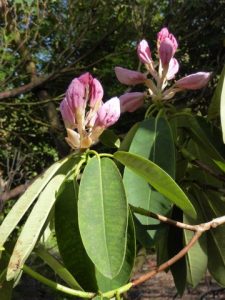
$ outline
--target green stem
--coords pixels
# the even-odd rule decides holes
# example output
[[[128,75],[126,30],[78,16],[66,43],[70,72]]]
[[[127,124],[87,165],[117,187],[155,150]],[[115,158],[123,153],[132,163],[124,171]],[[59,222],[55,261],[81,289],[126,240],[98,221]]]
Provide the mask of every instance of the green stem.
[[[75,290],[62,285],[51,280],[34,271],[29,267],[25,265],[23,267],[23,271],[26,273],[30,276],[46,285],[55,290],[67,294],[80,297],[81,298],[86,298],[90,299],[94,297],[96,295],[95,293],[79,291],[80,290]]]
[[[23,266],[23,271],[30,276],[46,285],[55,290],[69,295],[76,296],[81,298],[90,299],[95,297],[97,293],[88,292],[72,289],[60,284],[53,281],[45,277],[32,269],[26,265]],[[133,286],[132,282],[127,284],[114,290],[109,291],[101,294],[102,297],[110,299],[116,296],[126,292]]]
[[[115,296],[115,295],[119,295],[124,293],[128,291],[133,285],[132,283],[129,283],[117,289],[106,292],[102,294],[103,298],[106,297],[104,298],[109,298],[109,299]]]
[[[108,153],[103,153],[99,154],[99,157],[108,157],[113,158],[114,156],[112,154]]]

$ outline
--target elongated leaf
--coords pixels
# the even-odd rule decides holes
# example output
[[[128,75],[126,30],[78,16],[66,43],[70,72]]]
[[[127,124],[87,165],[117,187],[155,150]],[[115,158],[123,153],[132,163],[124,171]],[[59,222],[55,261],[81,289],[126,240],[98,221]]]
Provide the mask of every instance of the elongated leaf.
[[[39,247],[35,252],[45,263],[49,265],[58,276],[68,284],[71,288],[76,289],[82,290],[82,289],[72,275],[55,257],[51,255],[48,251],[41,247]]]
[[[53,206],[55,202],[56,197],[56,193],[59,187],[63,181],[65,177],[65,169],[61,168],[61,173],[56,174],[42,192],[39,197],[26,222],[18,239],[12,254],[9,264],[7,274],[7,280],[10,280],[17,276],[19,271],[22,267],[25,261],[28,257],[33,249],[38,239],[44,225]]]
[[[127,240],[126,253],[122,268],[121,269],[119,273],[115,278],[111,279],[105,277],[100,273],[96,270],[96,276],[98,284],[99,289],[103,292],[104,292],[115,289],[122,286],[127,283],[130,277],[132,269],[133,269],[136,251],[136,244],[134,226],[132,215],[130,212],[129,214],[128,231],[127,236]]]
[[[207,125],[205,120],[201,117],[194,117],[193,115],[186,113],[181,113],[176,115],[174,115],[171,119],[171,123],[175,122],[177,127],[184,128],[188,131],[190,135],[207,154],[211,159],[219,160],[224,161],[223,155],[217,147],[216,148],[215,142],[213,139],[212,133],[210,139],[209,136],[210,131],[209,129],[210,125],[209,124]]]
[[[222,72],[223,79],[221,79],[221,81],[223,80],[223,83],[221,83],[221,88],[220,105],[220,112],[221,124],[223,135],[223,141],[225,144],[225,67],[224,65],[223,74]]]
[[[63,164],[66,163],[69,158],[68,157],[54,164],[35,180],[32,184],[17,201],[5,218],[0,227],[0,248],[2,247],[9,236],[24,215],[29,208],[40,193],[49,181]]]
[[[187,270],[187,279],[188,283],[192,285],[192,287],[193,287],[197,286],[202,279],[206,272],[207,268],[208,259],[207,254],[207,244],[206,235],[202,235],[198,241],[191,248],[187,253],[185,257],[186,258]],[[193,232],[186,230],[184,230],[184,241],[186,245],[190,241],[193,236]],[[184,215],[183,222],[187,224],[193,224],[193,220]]]
[[[88,163],[82,176],[79,192],[78,209],[78,215],[79,225],[82,241],[89,256],[100,272],[105,276],[111,278],[115,277],[119,272],[123,263],[125,254],[127,230],[128,214],[128,210],[125,193],[121,176],[116,166],[113,161],[107,158],[99,159],[94,156]]]
[[[134,124],[128,132],[125,137],[121,143],[119,150],[122,151],[128,151],[135,134],[139,127],[139,123],[135,123],[137,124]]]
[[[220,105],[222,97],[222,92],[224,88],[225,84],[224,85],[225,79],[225,67],[224,65],[222,72],[220,76],[220,78],[215,91],[213,95],[213,97],[210,103],[208,113],[208,119],[213,119],[217,118],[220,114]]]
[[[221,285],[225,286],[225,241],[224,237],[225,233],[225,225],[221,225],[215,229],[211,229],[207,234],[208,261],[208,267],[209,271],[216,281]],[[225,215],[225,203],[219,198],[217,193],[208,191],[207,194],[202,190],[195,188],[194,192],[199,201],[205,221],[209,221],[215,218],[220,216]]]
[[[185,258],[183,257],[180,259],[174,264],[170,267],[173,277],[175,285],[180,296],[182,296],[184,292],[186,284],[186,280],[187,278],[186,276],[187,272]],[[183,234],[182,230],[174,226],[170,226],[169,228],[168,241],[168,253],[170,258],[174,256],[184,247],[183,244]],[[181,210],[174,206],[171,218],[178,221],[182,221],[183,214]]]
[[[166,171],[174,178],[175,172],[175,151],[171,131],[168,122],[163,118],[150,118],[140,123],[139,127],[133,139],[128,152],[130,152],[151,160],[154,162]],[[151,210],[157,213],[163,214],[167,214],[171,207],[171,202],[149,185],[144,179],[133,172],[129,168],[125,168],[123,179],[126,192],[129,203],[137,207],[141,207],[148,210]],[[159,221],[153,219],[145,216],[137,215],[137,218],[145,225],[152,225],[159,224]],[[157,230],[149,230],[149,234],[154,238]]]
[[[196,212],[193,206],[188,198],[182,190],[170,176],[163,170],[153,162],[139,156],[130,153],[119,151],[114,154],[115,158],[129,168],[134,172],[142,177],[147,181],[158,191],[172,202],[182,209],[185,213],[193,218],[197,217],[196,216]]]
[[[68,179],[63,183],[57,196],[57,200],[55,206],[55,229],[58,246],[60,254],[64,263],[67,268],[85,290],[97,291],[97,285],[95,277],[95,268],[92,262],[88,256],[82,242],[78,225],[78,213],[77,209],[78,193],[78,184],[72,179]]]

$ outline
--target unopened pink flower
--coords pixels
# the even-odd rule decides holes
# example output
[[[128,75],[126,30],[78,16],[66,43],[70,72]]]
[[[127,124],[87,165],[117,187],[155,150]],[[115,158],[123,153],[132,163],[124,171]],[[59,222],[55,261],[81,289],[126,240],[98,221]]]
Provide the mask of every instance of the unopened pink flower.
[[[94,78],[91,83],[90,90],[90,104],[89,102],[90,107],[94,107],[96,104],[101,102],[103,97],[103,89],[101,84],[98,80]]]
[[[103,104],[99,109],[97,113],[97,116],[94,127],[97,126],[103,127],[106,128],[112,125],[119,119],[120,115],[120,102],[119,98],[115,97],[114,97]]]
[[[163,40],[169,36],[169,32],[167,28],[165,27],[161,29],[160,32],[157,33],[157,43],[160,44]]]
[[[140,72],[127,69],[120,67],[115,67],[115,71],[117,79],[122,83],[128,85],[134,85],[142,83],[144,83],[147,78],[146,75]]]
[[[173,45],[169,38],[165,38],[160,44],[159,51],[160,60],[161,60],[163,66],[167,66],[169,63],[173,55]]]
[[[85,87],[83,83],[81,82],[80,82],[79,78],[75,78],[70,84],[67,90],[66,94],[66,98],[69,106],[73,113],[75,112],[77,108],[84,108],[86,104],[85,97]]]
[[[174,58],[172,58],[169,63],[169,66],[168,71],[166,76],[167,80],[169,80],[173,79],[175,75],[178,71],[179,69],[179,65],[178,61]]]
[[[138,45],[137,52],[139,58],[142,63],[147,64],[151,64],[152,62],[151,53],[150,48],[146,40],[142,40]]]
[[[199,73],[192,74],[182,78],[175,82],[175,87],[177,87],[183,89],[188,89],[193,90],[200,89],[207,85],[211,75],[211,73],[207,72],[197,72]]]
[[[162,28],[160,32],[157,35],[157,42],[158,50],[160,46],[163,41],[168,38],[171,42],[173,47],[173,56],[176,51],[178,46],[178,45],[177,41],[173,34],[170,33],[166,27],[165,27],[163,28]]]
[[[120,99],[121,113],[128,111],[129,112],[133,112],[139,108],[144,104],[145,93],[137,92],[133,92],[131,93],[126,93],[120,96],[119,99]]]
[[[75,116],[71,109],[70,108],[67,101],[67,100],[66,96],[60,104],[60,111],[64,122],[66,127],[70,128],[74,128],[75,126]]]

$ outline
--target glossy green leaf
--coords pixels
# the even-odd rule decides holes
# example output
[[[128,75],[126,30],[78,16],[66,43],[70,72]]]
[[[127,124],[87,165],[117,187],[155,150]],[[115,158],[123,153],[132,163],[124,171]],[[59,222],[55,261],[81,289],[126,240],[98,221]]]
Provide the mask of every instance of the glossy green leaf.
[[[68,161],[69,157],[68,157],[54,164],[41,175],[33,182],[19,199],[18,199],[5,218],[0,227],[0,248],[2,247],[9,236],[21,219],[32,204],[43,189],[49,181],[54,175],[61,166]]]
[[[196,287],[202,279],[206,272],[207,268],[208,259],[207,254],[207,244],[206,235],[202,235],[198,241],[191,248],[187,253],[185,257],[186,258],[187,270],[187,280],[189,284],[191,284],[192,287]],[[184,244],[185,242],[186,246],[193,236],[194,233],[190,231],[186,230],[184,230]],[[193,220],[184,215],[183,222],[187,224],[193,224]]]
[[[58,259],[57,259],[46,250],[42,247],[39,247],[39,248],[35,250],[35,252],[45,263],[49,265],[52,270],[63,280],[68,284],[68,286],[74,289],[77,289],[82,290],[82,289],[69,271],[60,263]]]
[[[57,173],[51,180],[45,188],[40,195],[29,216],[25,223],[14,249],[9,263],[7,274],[7,279],[10,280],[18,275],[19,270],[21,269],[24,263],[32,251],[38,239],[56,199],[56,194],[61,184],[65,178],[65,174],[68,170],[68,168],[72,168],[74,161],[67,161],[67,164],[63,165]]]
[[[163,118],[151,118],[141,122],[129,148],[129,153],[133,153],[148,159],[148,158],[154,162],[167,172],[173,177],[175,173],[175,151],[171,131],[167,121]],[[171,203],[161,194],[153,188],[142,178],[133,172],[129,168],[125,168],[123,179],[126,192],[129,203],[137,207],[141,207],[148,210],[151,210],[157,213],[163,214],[167,214],[171,207]],[[143,225],[152,225],[159,224],[159,221],[140,215],[136,215]],[[154,238],[157,230],[150,230],[149,233],[153,239]]]
[[[115,164],[111,159],[105,158],[101,159],[94,157],[88,162],[81,179],[78,204],[78,218],[81,237],[87,253],[99,271],[105,276],[111,278],[115,277],[119,272],[123,263],[125,254],[128,216],[128,208],[123,184],[121,176]]]
[[[209,271],[216,281],[221,285],[225,286],[225,241],[224,237],[225,231],[225,225],[221,225],[216,228],[211,230],[207,232],[207,238],[208,260],[208,267]],[[225,203],[220,199],[220,195],[217,193],[208,191],[207,194],[201,189],[194,188],[195,195],[199,202],[205,221],[209,221],[217,217],[225,215]]]
[[[77,209],[78,193],[78,184],[73,179],[68,179],[62,185],[57,196],[57,200],[55,206],[55,229],[58,246],[60,254],[64,263],[67,268],[79,283],[85,290],[97,291],[97,286],[95,276],[95,268],[93,264],[87,254],[82,242],[78,225],[78,213]]]
[[[98,284],[99,290],[102,292],[106,292],[117,288],[122,286],[127,283],[130,277],[132,269],[133,269],[136,251],[136,244],[135,235],[134,224],[131,212],[129,215],[128,227],[127,236],[127,240],[126,253],[124,261],[121,269],[119,273],[115,278],[111,279],[107,278],[97,271],[96,272],[96,277]]]
[[[181,296],[183,295],[186,285],[187,273],[185,257],[183,257],[180,259],[170,267],[171,272],[173,276],[174,282],[178,292]],[[183,249],[183,234],[182,230],[174,226],[170,226],[169,228],[168,239],[168,252],[169,258],[171,258],[177,254],[177,253]],[[182,211],[176,207],[174,207],[173,210],[171,218],[178,221],[182,221],[183,215]]]
[[[221,102],[223,89],[225,89],[225,70],[225,66],[224,66],[220,76],[220,78],[217,85],[216,89],[214,93],[211,101],[209,106],[208,113],[208,119],[213,119],[217,118],[220,114],[220,104]]]
[[[220,112],[221,124],[223,136],[223,141],[225,144],[225,67],[224,65],[223,74],[222,72],[223,79],[220,79],[224,81],[223,82],[221,85],[221,89],[220,104]]]
[[[163,170],[157,165],[151,161],[148,160],[137,155],[121,151],[119,151],[114,154],[115,159],[116,159],[123,164],[128,167],[134,172],[143,178],[147,181],[159,192],[166,197],[173,203],[182,209],[185,213],[193,218],[197,217],[196,216],[196,212],[192,204],[188,198],[182,190],[172,178]]]

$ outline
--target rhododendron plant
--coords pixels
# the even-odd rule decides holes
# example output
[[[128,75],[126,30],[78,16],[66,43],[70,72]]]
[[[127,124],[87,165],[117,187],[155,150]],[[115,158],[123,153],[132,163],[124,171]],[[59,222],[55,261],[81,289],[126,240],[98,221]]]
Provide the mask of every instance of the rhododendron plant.
[[[124,293],[150,279],[158,273],[170,269],[179,294],[182,295],[187,285],[195,286],[201,281],[207,270],[220,285],[225,286],[225,248],[224,237],[225,211],[224,195],[225,183],[225,149],[222,141],[220,127],[215,127],[216,122],[211,122],[199,113],[193,112],[183,104],[182,108],[172,99],[177,93],[187,89],[196,90],[206,86],[210,78],[210,72],[199,72],[174,80],[179,70],[179,63],[175,57],[178,44],[176,38],[164,27],[157,35],[157,55],[153,56],[146,40],[142,40],[137,46],[137,54],[146,69],[144,73],[119,67],[115,68],[116,76],[121,83],[132,86],[132,90],[103,103],[103,88],[100,82],[88,72],[72,80],[60,105],[60,110],[67,132],[66,140],[73,150],[68,156],[55,163],[33,182],[7,215],[0,227],[0,250],[4,260],[0,267],[0,286],[13,286],[24,272],[61,293],[74,297],[97,300],[102,299],[120,299]],[[140,248],[156,250],[157,266],[141,275],[134,274],[136,258]],[[133,124],[127,133],[123,127],[118,135],[109,127],[115,124],[122,113],[135,111],[142,106],[146,110],[143,119]],[[221,121],[225,121],[224,100],[217,95],[224,95],[224,77],[222,76],[211,105],[213,112],[221,99]],[[30,264],[35,256],[44,261],[52,270],[51,280],[38,273]],[[26,217],[17,241],[13,241],[9,248],[6,242],[21,219]],[[133,91],[135,85],[145,85],[146,91],[140,86],[140,90]],[[32,253],[32,259],[27,266],[26,261]],[[53,252],[52,245],[57,244]],[[182,258],[181,263],[176,263]]]

